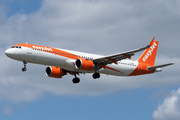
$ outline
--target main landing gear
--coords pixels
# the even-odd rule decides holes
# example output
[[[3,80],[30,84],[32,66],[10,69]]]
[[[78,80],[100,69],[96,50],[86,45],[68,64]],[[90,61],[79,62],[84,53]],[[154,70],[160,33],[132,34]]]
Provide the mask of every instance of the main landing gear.
[[[27,70],[26,65],[27,67],[27,63],[28,62],[24,61],[23,60],[24,68],[22,68],[22,71],[25,72]]]
[[[74,73],[75,78],[71,81],[75,84],[76,84],[80,82],[80,80],[76,75],[76,73]]]
[[[75,84],[76,84],[80,82],[80,79],[75,75],[77,74],[74,74],[75,78],[71,81]],[[99,73],[95,73],[91,76],[95,79],[96,79],[100,78],[100,74]]]
[[[76,84],[80,82],[80,79],[77,77],[76,77],[72,80],[74,84]]]
[[[92,77],[95,79],[100,78],[100,74],[98,73],[94,73]]]

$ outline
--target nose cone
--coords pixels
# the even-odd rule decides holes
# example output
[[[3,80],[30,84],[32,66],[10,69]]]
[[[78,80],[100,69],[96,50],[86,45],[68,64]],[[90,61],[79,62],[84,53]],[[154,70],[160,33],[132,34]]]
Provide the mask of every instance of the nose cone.
[[[8,49],[5,51],[5,55],[9,57],[11,57],[13,54],[12,50]]]
[[[5,55],[8,56],[9,52],[8,48],[5,52]]]
[[[12,59],[19,60],[20,56],[18,51],[15,49],[10,49],[12,48],[8,49],[5,51],[5,55],[10,58]]]

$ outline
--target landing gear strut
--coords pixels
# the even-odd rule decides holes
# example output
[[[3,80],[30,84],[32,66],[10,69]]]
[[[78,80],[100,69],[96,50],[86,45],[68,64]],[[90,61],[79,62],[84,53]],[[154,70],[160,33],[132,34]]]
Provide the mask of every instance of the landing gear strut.
[[[93,76],[94,79],[100,78],[100,74],[98,73],[94,73]]]
[[[22,71],[25,72],[27,70],[26,65],[27,67],[27,63],[28,62],[24,61],[23,60],[24,68],[22,68]]]
[[[76,84],[80,82],[80,80],[77,76],[76,78],[76,72],[75,75],[74,73],[75,77],[72,81],[75,85]]]

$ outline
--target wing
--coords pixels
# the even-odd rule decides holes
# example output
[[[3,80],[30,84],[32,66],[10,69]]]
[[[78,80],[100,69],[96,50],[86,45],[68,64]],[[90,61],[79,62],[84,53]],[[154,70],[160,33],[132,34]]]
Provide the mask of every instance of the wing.
[[[136,55],[134,53],[145,50],[146,49],[150,47],[150,45],[146,45],[148,46],[137,49],[121,53],[107,56],[105,57],[94,59],[93,61],[96,67],[96,70],[98,70],[105,67],[106,65],[114,63],[117,64],[117,61],[120,61],[127,58],[131,59],[131,56]]]

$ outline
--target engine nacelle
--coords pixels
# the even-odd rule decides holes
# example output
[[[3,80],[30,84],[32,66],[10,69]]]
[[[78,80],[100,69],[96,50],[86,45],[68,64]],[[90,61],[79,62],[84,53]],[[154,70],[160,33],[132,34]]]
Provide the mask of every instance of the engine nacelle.
[[[49,77],[58,78],[62,78],[62,76],[66,75],[67,72],[61,68],[52,66],[50,66],[46,68],[46,75]]]
[[[93,61],[86,59],[78,59],[75,61],[75,65],[76,69],[84,70],[91,71],[93,70],[94,65]]]

